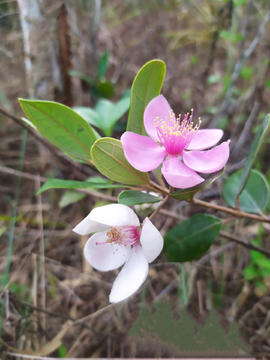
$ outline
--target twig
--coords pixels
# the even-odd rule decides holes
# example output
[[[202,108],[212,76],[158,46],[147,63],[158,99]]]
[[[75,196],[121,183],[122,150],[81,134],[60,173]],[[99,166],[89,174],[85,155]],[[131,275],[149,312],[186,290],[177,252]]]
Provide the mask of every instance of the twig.
[[[29,133],[30,134],[46,147],[46,148],[50,150],[53,155],[57,158],[61,157],[60,156],[58,152],[54,146],[31,127],[26,125],[21,119],[14,116],[4,110],[0,108],[0,113],[11,119],[17,124],[24,129],[27,129]],[[76,165],[76,163],[71,159],[64,155],[63,154],[63,158],[65,158],[68,162],[74,164],[72,165]],[[89,165],[93,165],[94,167],[93,161],[89,159],[88,161]]]
[[[47,141],[42,137],[40,136],[38,132],[34,131],[34,129],[29,126],[28,126],[20,119],[12,115],[4,110],[0,108],[0,113],[11,119],[22,128],[25,129],[27,129],[30,135],[31,134],[33,136],[41,143],[53,153],[54,155],[59,156],[55,148]]]
[[[155,211],[149,216],[149,220],[152,220],[153,218],[161,209],[166,203],[169,199],[170,197],[168,194],[165,198]]]
[[[243,130],[237,142],[234,147],[230,157],[231,159],[235,157],[236,154],[238,149],[242,146],[246,139],[247,134],[250,133],[252,123],[253,123],[257,116],[260,108],[260,104],[257,100],[256,102],[255,100],[253,108],[246,122]]]
[[[37,221],[40,234],[40,253],[41,257],[40,276],[40,280],[41,300],[42,308],[45,309],[46,307],[46,290],[45,269],[45,264],[44,260],[45,252],[44,235],[43,230],[43,224],[42,203],[42,198],[40,193],[37,197],[37,203],[38,207],[37,216]],[[45,332],[46,330],[46,317],[42,315],[41,321],[42,327]],[[41,176],[38,176],[38,180],[35,182],[36,188],[35,190],[38,191],[41,186],[40,177]]]
[[[162,209],[161,208],[160,213],[164,215],[172,218],[178,221],[181,219],[182,219],[184,218],[180,215],[172,211],[166,210],[167,209]]]
[[[237,217],[243,217],[262,222],[270,223],[270,219],[264,216],[261,216],[244,212],[240,210],[231,209],[226,207],[210,203],[194,198],[188,202],[209,208],[226,213],[230,214]],[[118,202],[117,197],[112,196],[95,191],[84,189],[76,189],[81,192],[82,192],[101,198],[105,199],[109,201]],[[17,176],[21,174],[17,170],[11,169],[7,167],[0,166],[0,171],[8,173]],[[179,215],[172,212],[164,209],[158,208],[160,212],[164,215],[170,216],[179,221]],[[27,173],[22,172],[21,175],[23,178],[27,178],[35,181],[38,179],[37,175],[34,175]],[[40,181],[45,182],[48,180],[44,177],[40,177]],[[168,193],[164,201],[169,196]],[[151,216],[156,214],[153,213]]]
[[[114,308],[119,308],[123,306],[123,303],[112,303],[114,304],[110,304],[98,310],[94,313],[93,313],[75,321],[74,324],[74,325],[78,324],[82,324],[86,321],[91,319],[91,320],[102,313],[105,310],[113,309]]]
[[[37,180],[39,177],[38,175],[33,175],[29,173],[23,172],[21,172],[17,170],[7,167],[3,166],[0,166],[0,172],[1,172],[16,176],[20,176],[23,178],[29,179],[30,180],[37,181]],[[48,180],[48,179],[44,177],[40,177],[40,179],[40,181],[45,182]]]
[[[229,250],[235,247],[237,245],[234,243],[228,243],[224,245],[219,247],[218,249],[213,250],[206,254],[197,261],[196,260],[195,265],[197,265],[201,266],[206,264],[210,259],[218,256],[225,251],[229,249]]]
[[[150,180],[149,183],[154,189],[155,190],[157,190],[164,194],[168,195],[170,192],[171,191],[166,188],[160,186],[154,182]]]
[[[58,317],[66,320],[70,320],[74,322],[76,322],[82,319],[76,319],[72,317],[63,314],[47,311],[49,310],[43,309],[23,301],[17,299],[11,296],[9,297],[12,302],[15,302],[21,305],[29,308],[33,311],[37,311],[48,315],[54,317]],[[103,335],[110,336],[114,337],[114,335],[108,334],[102,333],[104,332],[97,331],[90,325],[85,324],[84,322],[80,322],[80,325],[85,328],[86,328],[94,333],[98,335]]]
[[[259,247],[255,246],[240,239],[239,238],[232,235],[223,231],[219,231],[219,235],[228,239],[251,250],[257,251],[267,256],[268,257],[270,257],[270,252]],[[219,249],[215,250],[210,253],[206,255],[196,262],[196,264],[201,265],[208,261],[210,257],[213,257],[218,255],[222,252],[228,248],[232,245],[227,244]],[[171,217],[177,220],[181,217],[177,214],[173,212],[165,210],[166,209],[162,209],[161,208],[160,213],[169,217]]]
[[[261,253],[270,258],[270,252],[259,247],[255,246],[250,243],[248,243],[241,239],[235,236],[223,231],[221,231],[220,230],[219,235],[230,240],[247,248],[251,250],[257,251]]]
[[[270,223],[270,219],[266,217],[248,213],[238,210],[227,208],[226,207],[210,203],[194,198],[188,202],[192,203],[196,205],[200,205],[209,208],[226,213],[233,215],[237,217],[241,218],[241,217],[250,219],[262,222],[265,222]]]
[[[230,23],[230,27],[233,14],[233,10],[234,6],[233,4],[233,0],[229,0],[229,2],[228,2],[219,8],[218,14],[213,25],[216,29],[213,32],[211,45],[206,67],[202,75],[203,83],[203,87],[205,91],[206,85],[206,81],[209,75],[211,67],[213,66],[214,58],[215,58],[216,46],[219,38],[220,32],[224,29],[224,25],[222,21],[222,16],[224,12],[224,10],[228,10],[229,11]]]

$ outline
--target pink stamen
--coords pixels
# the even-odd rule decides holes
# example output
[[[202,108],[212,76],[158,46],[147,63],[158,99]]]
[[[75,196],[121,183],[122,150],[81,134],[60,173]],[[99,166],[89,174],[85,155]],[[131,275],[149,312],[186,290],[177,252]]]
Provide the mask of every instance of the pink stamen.
[[[94,244],[98,245],[107,244],[109,242],[105,241],[107,242],[97,242]]]
[[[201,122],[199,118],[199,124],[194,126],[192,121],[193,117],[193,108],[191,111],[191,115],[185,114],[182,123],[181,120],[181,115],[175,120],[175,115],[171,110],[169,113],[170,120],[164,121],[157,118],[154,120],[157,127],[157,134],[160,142],[164,147],[169,155],[180,155],[183,150],[187,148],[191,141],[194,137],[199,129]]]

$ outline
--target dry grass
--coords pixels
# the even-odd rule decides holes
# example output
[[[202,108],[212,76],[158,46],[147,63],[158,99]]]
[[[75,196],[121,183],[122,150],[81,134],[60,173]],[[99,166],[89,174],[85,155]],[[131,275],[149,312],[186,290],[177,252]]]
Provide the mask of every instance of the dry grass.
[[[170,357],[182,355],[169,346],[158,346],[156,342],[145,344],[142,339],[135,340],[128,335],[143,306],[150,306],[163,300],[169,303],[175,316],[183,305],[183,285],[180,264],[169,264],[163,253],[150,268],[148,279],[144,286],[126,302],[110,305],[107,300],[111,285],[118,271],[100,273],[92,269],[83,259],[82,250],[87,239],[73,233],[72,228],[98,203],[107,203],[116,199],[117,192],[104,191],[90,194],[82,200],[62,209],[57,206],[64,190],[51,190],[36,198],[35,193],[46,177],[83,180],[96,172],[83,164],[75,164],[57,151],[53,152],[7,117],[1,116],[0,121],[0,209],[0,251],[3,358],[12,360],[11,352],[26,353],[24,358],[52,356],[59,357],[64,350],[66,358],[95,357]],[[109,78],[117,81],[115,100],[131,84],[139,68],[154,57],[166,61],[167,73],[163,91],[176,113],[195,108],[195,114],[203,118],[203,126],[207,127],[218,112],[225,94],[223,81],[210,85],[207,81],[210,74],[218,74],[223,78],[231,73],[240,56],[242,43],[246,50],[256,36],[267,10],[267,2],[248,2],[232,11],[226,2],[196,1],[188,5],[184,1],[156,2],[130,1],[123,2],[115,0],[102,2],[100,26],[93,40],[91,27],[94,17],[93,2],[68,2],[72,59],[74,68],[91,77],[96,73],[95,58],[106,50],[110,52]],[[242,270],[249,264],[250,250],[220,236],[205,256],[191,264],[185,264],[188,312],[200,321],[215,307],[227,320],[238,322],[255,356],[270,356],[269,332],[270,328],[269,311],[270,307],[269,278],[264,279],[265,293],[252,283],[245,280]],[[218,122],[225,127],[225,138],[231,138],[233,150],[243,130],[245,122],[256,104],[256,111],[250,121],[251,129],[258,125],[269,108],[269,90],[265,86],[264,77],[269,78],[269,23],[256,48],[245,64],[253,69],[252,75],[246,79],[239,77],[227,107],[220,117]],[[16,98],[28,96],[24,67],[22,38],[18,15],[11,15],[4,21],[0,19],[1,38],[0,53],[0,100],[4,109],[19,116],[23,115]],[[252,130],[244,133],[244,143],[234,152],[223,178],[199,194],[201,199],[221,204],[220,190],[225,177],[242,166],[253,137]],[[162,212],[155,217],[154,224],[163,234],[178,222],[179,215],[184,218],[200,212],[216,214],[212,211],[170,200]],[[254,239],[259,231],[259,225],[249,220],[235,220],[226,225],[225,231],[244,241]],[[75,105],[93,105],[94,100],[77,79],[72,79]],[[239,33],[248,21],[247,40],[231,44],[217,35],[223,30],[230,31],[234,25]],[[269,169],[268,143],[255,165],[266,175]],[[261,246],[269,251],[269,225],[261,225],[264,230]],[[17,3],[9,2],[6,11],[17,11]],[[4,276],[11,262],[8,277]],[[121,132],[114,132],[117,138]],[[12,252],[8,255],[9,245]]]

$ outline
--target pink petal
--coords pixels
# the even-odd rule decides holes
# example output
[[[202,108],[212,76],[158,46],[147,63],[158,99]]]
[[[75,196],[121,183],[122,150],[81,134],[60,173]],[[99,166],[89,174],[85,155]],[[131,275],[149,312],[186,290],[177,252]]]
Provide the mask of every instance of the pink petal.
[[[184,164],[175,156],[171,156],[169,159],[164,162],[162,169],[162,173],[169,185],[178,188],[183,189],[187,188],[192,187],[204,181],[205,180],[201,177],[194,171]]]
[[[159,231],[158,230],[147,217],[146,217],[143,223],[140,241],[143,249],[144,254],[148,262],[149,263],[150,263],[157,258],[157,256],[161,253],[163,246],[164,242],[162,237]]]
[[[203,150],[211,147],[217,144],[223,135],[223,131],[219,129],[205,129],[201,130],[198,130],[195,136],[192,140],[187,148],[187,150]]]
[[[143,249],[139,244],[131,249],[129,258],[119,274],[115,280],[109,297],[110,302],[115,303],[123,300],[127,298],[137,291],[142,284],[145,280],[147,276],[148,272],[148,263],[144,255]]]
[[[81,235],[90,234],[88,233],[94,232],[105,229],[108,226],[123,226],[127,225],[132,226],[139,226],[140,224],[138,217],[132,209],[125,205],[119,204],[112,204],[108,205],[102,206],[93,209],[88,216],[77,225],[73,230],[75,232]]]
[[[89,238],[84,248],[84,255],[87,261],[96,269],[100,271],[107,271],[115,269],[121,266],[125,263],[129,256],[130,246],[123,246],[109,243],[96,245],[96,243],[102,243],[107,241],[106,231],[102,231],[95,234]]]
[[[157,141],[159,141],[154,120],[159,116],[159,120],[163,120],[164,121],[168,120],[168,125],[169,123],[170,116],[169,112],[171,112],[171,108],[169,104],[163,95],[159,95],[150,101],[148,105],[146,106],[144,114],[144,123],[145,129],[148,135],[152,138]]]
[[[230,140],[226,141],[228,142],[224,142],[220,145],[210,150],[204,151],[184,151],[182,155],[184,163],[190,168],[196,171],[203,173],[211,173],[222,169],[227,162],[229,157],[229,146]]]
[[[152,139],[146,136],[139,135],[131,132],[125,132],[121,138],[125,156],[129,163],[136,169],[143,172],[147,172],[155,169],[162,163],[164,159],[167,154],[165,149],[158,144]]]

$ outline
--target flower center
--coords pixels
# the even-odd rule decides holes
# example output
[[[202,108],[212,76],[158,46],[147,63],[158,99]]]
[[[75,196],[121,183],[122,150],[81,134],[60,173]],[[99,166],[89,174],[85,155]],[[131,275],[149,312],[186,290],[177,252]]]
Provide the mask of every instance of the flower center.
[[[176,119],[175,115],[171,109],[169,112],[169,118],[166,116],[164,120],[157,117],[154,121],[157,128],[157,132],[159,139],[161,143],[165,148],[169,155],[175,155],[180,154],[186,148],[187,148],[191,141],[194,137],[199,129],[201,123],[201,119],[199,117],[199,123],[194,126],[193,120],[193,109],[191,109],[191,114],[188,113],[184,115],[184,118],[181,122],[181,115]]]
[[[133,226],[123,226],[115,227],[109,226],[106,234],[107,240],[104,242],[99,242],[101,243],[96,242],[96,245],[104,244],[108,243],[113,244],[117,244],[126,246],[127,245],[132,245],[136,243],[140,238],[140,234],[137,227]]]

